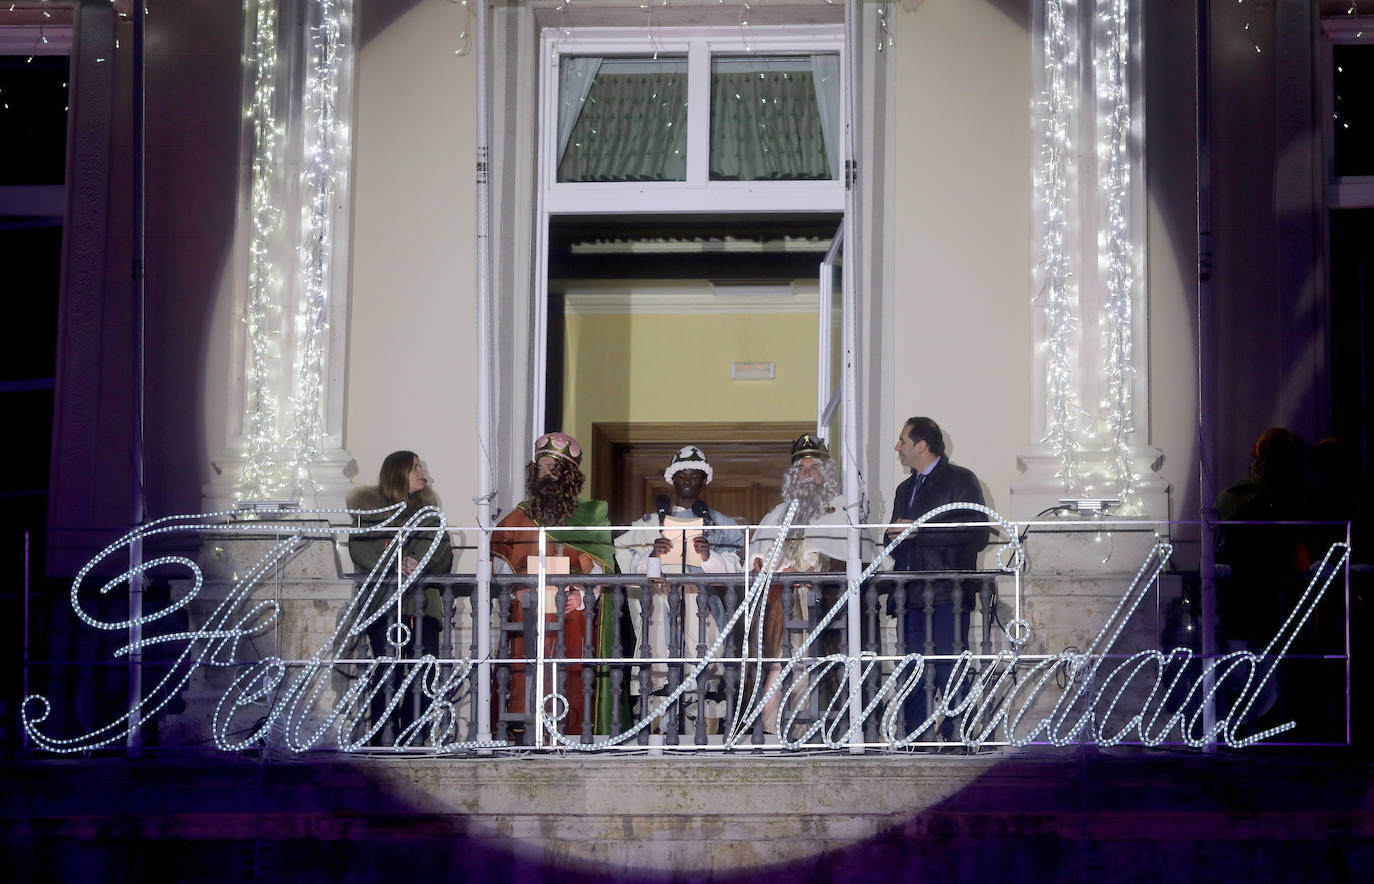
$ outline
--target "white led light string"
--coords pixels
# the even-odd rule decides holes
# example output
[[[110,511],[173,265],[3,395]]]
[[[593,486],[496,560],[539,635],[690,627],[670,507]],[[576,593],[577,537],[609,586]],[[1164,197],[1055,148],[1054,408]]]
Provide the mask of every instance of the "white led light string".
[[[448,0],[451,4],[463,6],[462,16],[463,20],[462,28],[457,37],[458,46],[454,51],[455,55],[461,57],[470,54],[473,42],[473,11],[468,0]]]
[[[355,637],[372,622],[387,613],[421,575],[448,524],[441,509],[424,506],[398,527],[393,520],[405,510],[403,502],[373,510],[321,509],[301,514],[310,517],[387,515],[383,522],[365,527],[341,528],[293,523],[290,532],[238,580],[200,630],[154,635],[115,650],[114,656],[121,657],[136,647],[185,642],[185,647],[144,700],[108,724],[77,737],[65,738],[44,734],[38,727],[50,714],[50,702],[42,695],[28,695],[21,708],[21,723],[34,745],[58,753],[84,752],[117,742],[172,701],[200,666],[225,667],[242,665],[232,657],[240,640],[256,635],[277,621],[281,607],[275,599],[262,600],[240,612],[260,581],[296,552],[304,537],[395,530],[394,536],[365,584],[370,590],[353,595],[330,640],[305,665],[255,734],[261,737],[281,720],[290,748],[300,752],[314,747],[347,706],[341,702],[309,740],[300,733],[307,712],[324,687],[321,681],[307,694],[308,675],[330,668],[337,656],[329,653],[342,639]],[[103,595],[158,566],[175,565],[186,567],[193,584],[183,598],[160,610],[125,621],[103,621],[84,611],[80,593],[90,572],[105,559],[129,548],[131,543],[166,535],[209,532],[262,533],[267,530],[260,521],[235,521],[236,512],[224,511],[204,514],[168,516],[152,521],[123,535],[90,560],[74,577],[69,598],[77,619],[98,630],[122,632],[134,625],[147,626],[198,598],[205,580],[197,562],[184,556],[165,556],[143,562],[104,583],[97,592]],[[351,624],[353,612],[371,603],[381,588],[380,580],[393,569],[410,535],[419,529],[434,536],[414,572],[385,590],[388,594],[369,618]],[[216,746],[229,752],[247,745],[244,741],[230,742],[223,733],[228,722],[223,713],[224,702],[241,681],[265,678],[268,671],[286,674],[288,662],[269,656],[251,666],[220,699],[213,722]],[[461,743],[461,748],[490,748],[504,743]],[[394,663],[396,658],[380,658],[374,665]],[[288,715],[305,699],[306,706],[295,715]],[[459,746],[438,747],[448,752]],[[416,662],[434,662],[431,656]],[[466,660],[461,670],[471,669]],[[428,521],[438,526],[421,526]]]
[[[246,462],[237,487],[239,497],[262,499],[279,496],[287,484],[281,468],[277,391],[281,381],[275,367],[280,361],[281,278],[271,259],[271,242],[281,226],[282,214],[276,204],[273,183],[273,169],[281,159],[278,155],[280,135],[274,109],[277,71],[277,0],[257,0],[250,58],[254,73],[253,93],[248,113],[253,133],[254,155],[252,164],[248,285],[248,298],[243,319],[247,334],[245,377]]]
[[[1095,63],[1095,80],[1099,108],[1098,135],[1101,169],[1098,178],[1100,198],[1104,206],[1100,262],[1105,275],[1102,331],[1105,345],[1106,391],[1102,401],[1107,440],[1107,475],[1115,495],[1129,506],[1136,505],[1136,481],[1131,460],[1130,435],[1133,431],[1132,394],[1134,375],[1132,330],[1135,283],[1135,255],[1130,226],[1131,202],[1131,108],[1127,77],[1130,52],[1129,27],[1129,0],[1097,0],[1097,19],[1101,24],[1102,46]]]
[[[1042,300],[1046,326],[1045,361],[1046,429],[1043,439],[1060,461],[1057,475],[1068,492],[1080,490],[1083,483],[1079,457],[1079,430],[1075,339],[1078,332],[1076,281],[1072,269],[1070,212],[1073,204],[1071,193],[1075,165],[1071,132],[1075,107],[1073,70],[1076,66],[1076,42],[1068,13],[1073,0],[1046,0],[1045,9],[1044,59],[1045,71],[1044,93],[1039,101],[1039,160],[1036,172],[1041,220],[1038,268],[1041,278],[1038,299]]]
[[[338,100],[345,47],[341,39],[349,4],[340,0],[310,0],[314,20],[310,27],[303,101],[305,124],[300,178],[301,210],[297,249],[301,269],[290,329],[283,327],[283,285],[270,253],[282,226],[285,190],[274,177],[282,139],[274,112],[276,98],[278,22],[277,0],[258,0],[250,57],[254,72],[253,96],[248,111],[254,139],[249,257],[249,290],[244,319],[247,328],[245,462],[236,492],[240,499],[296,498],[317,490],[309,470],[320,454],[324,432],[323,401],[333,253],[334,205],[340,175],[339,158],[346,155],[348,133],[338,117]],[[280,367],[288,340],[292,342],[289,384]]]
[[[303,272],[303,292],[296,318],[296,352],[293,393],[290,403],[290,428],[284,439],[293,493],[315,490],[309,467],[319,455],[322,435],[322,400],[332,254],[333,205],[338,173],[336,161],[346,135],[337,117],[341,51],[340,32],[342,11],[338,0],[315,0],[320,21],[310,28],[310,66],[306,84],[306,110],[309,121],[305,141],[306,162],[302,175],[302,231],[300,248]]]
[[[167,706],[201,666],[243,669],[217,701],[211,724],[215,744],[226,752],[246,749],[279,732],[290,750],[303,753],[320,745],[335,730],[339,750],[358,751],[378,732],[377,720],[357,733],[371,706],[398,667],[405,667],[404,687],[389,698],[392,709],[416,682],[430,701],[421,717],[399,735],[392,752],[415,748],[438,754],[509,746],[503,741],[455,741],[458,691],[474,671],[474,661],[386,655],[370,660],[364,673],[329,709],[316,708],[328,688],[330,671],[368,626],[394,609],[420,578],[448,525],[440,509],[425,506],[397,526],[404,504],[371,510],[320,509],[305,515],[387,516],[377,525],[344,529],[298,523],[276,529],[281,539],[235,583],[198,630],[149,635],[114,652],[117,658],[137,647],[185,643],[179,655],[142,702],[112,721],[78,737],[57,737],[40,730],[52,708],[43,695],[27,696],[20,711],[24,730],[37,746],[56,753],[81,752],[113,744]],[[1219,741],[1240,749],[1293,728],[1291,721],[1244,736],[1238,734],[1261,691],[1349,557],[1346,544],[1333,545],[1274,638],[1260,652],[1239,651],[1206,661],[1201,676],[1191,665],[1195,654],[1183,648],[1135,653],[1099,677],[1098,672],[1170,558],[1171,545],[1158,541],[1086,652],[1069,651],[1036,661],[1028,671],[1017,668],[1029,630],[1006,633],[1013,646],[983,663],[963,697],[946,695],[936,713],[961,720],[961,741],[976,748],[1000,727],[1009,746],[1022,747],[1039,738],[1061,747],[1087,740],[1108,747],[1136,732],[1144,746],[1158,745],[1173,732],[1195,748]],[[309,660],[239,660],[239,644],[277,623],[281,610],[276,599],[252,600],[257,587],[298,551],[304,538],[381,531],[395,532],[382,557],[344,609],[333,632]],[[892,550],[923,524],[955,510],[983,513],[1012,539],[998,550],[998,567],[1011,573],[1023,570],[1025,561],[1014,527],[985,506],[954,502],[932,511],[894,537],[801,641],[768,691],[737,695],[738,717],[722,741],[727,748],[741,744],[762,711],[780,691],[785,700],[817,683],[830,668],[859,668],[865,679],[880,659],[873,654],[830,655],[803,662],[812,646]],[[194,560],[168,555],[135,565],[94,590],[102,595],[157,567],[184,565],[192,584],[186,596],[157,611],[122,621],[102,621],[82,608],[82,588],[96,565],[135,542],[177,533],[273,533],[273,526],[234,520],[231,512],[161,518],[120,537],[80,570],[69,596],[76,616],[92,628],[118,632],[154,622],[199,598],[205,581]],[[881,740],[890,748],[905,748],[927,730],[934,717],[895,732],[902,699],[918,687],[928,661],[918,653],[901,658],[855,719],[815,720],[796,740],[789,737],[803,704],[778,704],[779,747],[799,750],[822,729],[825,746],[840,750],[882,703]],[[597,752],[628,741],[696,686],[707,667],[716,664],[727,636],[760,620],[794,510],[789,510],[744,601],[682,684],[626,732],[586,745],[556,732],[567,699],[554,692],[541,699],[557,710],[545,723],[555,748]],[[1110,733],[1105,730],[1137,675],[1152,661],[1159,669],[1144,701],[1128,700],[1138,711]],[[387,585],[408,539],[417,532],[434,535],[414,572]],[[1215,704],[1219,684],[1245,677],[1229,708],[1205,734],[1197,731],[1205,709]],[[1071,681],[1047,715],[1039,717],[1035,697],[1061,672]],[[236,713],[251,706],[254,725],[235,733]],[[973,653],[968,650],[954,658],[955,672],[972,672]],[[763,674],[763,648],[756,640],[747,663]],[[1180,702],[1176,696],[1186,677],[1189,687]],[[1038,719],[1022,731],[1027,714]]]

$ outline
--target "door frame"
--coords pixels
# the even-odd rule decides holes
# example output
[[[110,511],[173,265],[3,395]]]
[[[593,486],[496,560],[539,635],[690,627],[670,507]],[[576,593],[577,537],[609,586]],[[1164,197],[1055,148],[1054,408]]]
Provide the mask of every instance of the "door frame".
[[[592,425],[591,454],[592,473],[590,495],[592,499],[607,499],[612,473],[614,469],[616,446],[628,443],[644,444],[699,445],[709,451],[713,444],[774,443],[784,440],[790,441],[800,435],[814,430],[814,421],[799,420],[794,421],[748,422],[597,422]]]

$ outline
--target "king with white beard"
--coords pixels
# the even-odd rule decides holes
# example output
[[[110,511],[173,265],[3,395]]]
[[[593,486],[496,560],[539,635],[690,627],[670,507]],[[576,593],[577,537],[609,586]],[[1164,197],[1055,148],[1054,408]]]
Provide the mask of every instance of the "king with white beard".
[[[777,572],[843,572],[848,555],[849,513],[842,500],[837,467],[823,439],[805,433],[792,443],[791,465],[783,476],[782,501],[764,517],[750,547],[751,570],[758,570],[778,535],[777,528],[793,498],[798,501],[798,508],[776,566]],[[784,619],[781,584],[770,585],[763,620],[764,657],[776,658],[780,652]],[[797,617],[806,618],[808,604],[833,605],[842,587],[838,583],[820,587],[793,584],[797,591],[792,599]],[[775,732],[778,720],[777,711],[782,696],[780,691],[770,698],[763,710],[764,731]],[[780,662],[768,663],[764,693],[773,688],[781,668]],[[833,634],[829,634],[813,648],[813,653],[827,653],[837,650]],[[860,558],[865,561],[873,556],[872,538],[861,534]],[[750,637],[748,648],[754,648],[757,634]]]
[[[848,531],[850,520],[842,498],[837,468],[824,441],[810,434],[803,434],[792,444],[791,465],[783,476],[782,501],[763,518],[751,545],[751,567],[758,569],[777,535],[770,527],[780,524],[791,500],[798,499],[799,506],[777,567],[778,571],[843,571],[848,554]],[[873,551],[871,538],[865,535],[861,537],[861,561],[871,558]]]

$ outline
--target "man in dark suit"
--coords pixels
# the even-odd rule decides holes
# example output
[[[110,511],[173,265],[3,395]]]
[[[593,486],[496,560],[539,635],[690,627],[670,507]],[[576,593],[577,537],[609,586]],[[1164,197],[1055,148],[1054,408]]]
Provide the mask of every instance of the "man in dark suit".
[[[948,461],[940,427],[929,417],[912,417],[905,423],[894,449],[903,465],[912,474],[897,488],[891,522],[908,524],[936,507],[952,503],[985,503],[975,473]],[[888,596],[888,614],[902,616],[902,638],[906,653],[955,654],[967,648],[969,626],[977,590],[983,583],[977,579],[918,579],[904,583],[905,595],[895,590]],[[893,551],[895,571],[963,571],[976,569],[978,552],[988,544],[989,528],[936,528],[926,522]],[[929,714],[927,691],[919,686],[904,700],[905,734],[917,727]],[[924,685],[942,693],[954,666],[951,660],[928,663]],[[979,511],[954,509],[937,517],[931,522],[973,522],[987,517]],[[953,722],[947,722],[940,730],[947,739],[953,736]],[[895,528],[888,531],[888,541],[901,532]]]

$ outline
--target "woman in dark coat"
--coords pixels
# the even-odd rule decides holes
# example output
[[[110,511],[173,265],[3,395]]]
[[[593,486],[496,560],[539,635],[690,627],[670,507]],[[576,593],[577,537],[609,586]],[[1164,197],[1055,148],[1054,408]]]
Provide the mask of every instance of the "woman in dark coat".
[[[423,507],[438,505],[423,464],[416,452],[402,450],[388,455],[381,466],[378,485],[357,488],[348,497],[348,508],[352,510],[378,510],[404,502],[405,506],[401,513],[382,512],[358,517],[360,527],[371,527],[384,522],[393,527],[404,525]],[[366,630],[373,657],[389,656],[415,659],[424,654],[438,655],[443,614],[439,589],[434,586],[424,587],[425,603],[420,623],[416,625],[410,594],[423,585],[418,580],[401,603],[401,623],[408,627],[410,639],[402,649],[391,643],[396,637],[397,614],[392,611],[370,623]],[[390,529],[352,535],[348,542],[350,556],[358,571],[370,573],[386,553],[397,532]],[[402,549],[391,554],[400,556],[400,571],[403,578],[412,575],[434,541],[434,531],[416,530],[408,537]],[[424,568],[424,574],[446,574],[452,570],[452,550],[447,532],[440,530],[438,544]],[[398,732],[415,719],[415,697],[411,696],[401,703],[395,723]],[[379,691],[372,701],[372,716],[374,723],[386,709],[386,699]],[[419,522],[419,528],[438,528],[440,523],[436,515]],[[374,604],[390,598],[392,594],[381,589],[373,594]],[[397,670],[393,685],[401,684],[405,673]],[[365,618],[375,612],[375,608],[361,613]]]

